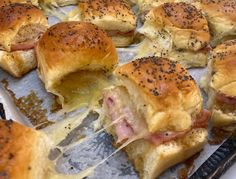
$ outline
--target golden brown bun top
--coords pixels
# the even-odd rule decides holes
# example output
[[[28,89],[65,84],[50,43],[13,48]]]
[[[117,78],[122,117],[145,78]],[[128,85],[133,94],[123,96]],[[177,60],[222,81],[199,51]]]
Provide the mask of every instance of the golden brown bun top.
[[[205,28],[206,22],[205,18],[204,17],[201,12],[197,10],[194,6],[191,5],[186,3],[181,2],[179,3],[165,3],[162,5],[153,9],[153,12],[158,15],[161,15],[166,24],[172,24],[172,25],[182,29],[187,29],[202,30],[202,28]]]
[[[195,102],[199,103],[201,97],[197,86],[193,78],[189,74],[187,70],[178,63],[167,59],[155,57],[147,57],[145,58],[138,59],[122,66],[117,68],[115,72],[118,76],[123,77],[128,79],[136,84],[141,93],[146,94],[148,101],[153,107],[155,109],[159,108],[159,110],[163,109],[172,108],[178,108],[179,105],[186,109],[192,105],[192,96]],[[193,94],[198,94],[194,98]]]
[[[39,67],[39,71],[42,79],[45,83],[48,89],[52,87],[52,85],[60,81],[61,77],[62,78],[70,73],[82,70],[101,71],[111,71],[117,65],[118,61],[117,53],[114,45],[111,38],[107,36],[107,34],[96,26],[90,23],[82,22],[63,22],[55,25],[49,28],[39,41],[38,45],[36,46],[36,50]]]
[[[232,82],[235,82],[236,78],[236,40],[229,40],[231,41],[227,41],[222,44],[219,45],[213,50],[212,55],[212,66],[213,76],[211,84],[212,87],[218,90],[225,85],[227,85]]]
[[[11,4],[4,6],[0,7],[0,46],[2,46],[6,49],[9,49],[12,42],[20,29],[21,28],[28,25],[33,24],[37,24],[41,25],[48,26],[47,19],[44,15],[42,11],[33,5],[29,4],[19,3],[13,3],[15,4]]]
[[[26,179],[30,178],[32,172],[36,170],[35,166],[31,165],[33,161],[34,156],[40,151],[34,151],[34,148],[41,135],[40,133],[30,128],[21,125],[17,123],[10,120],[9,121],[0,119],[0,157],[0,178],[17,178]],[[41,166],[36,166],[39,167]]]
[[[195,6],[182,2],[177,3],[165,3],[152,9],[146,16],[146,20],[144,24],[144,30],[146,27],[146,34],[150,37],[156,35],[148,35],[149,34],[153,34],[153,28],[157,28],[157,30],[163,29],[172,35],[173,42],[177,49],[187,49],[196,51],[204,47],[209,43],[210,37],[208,23],[206,19],[201,12]],[[149,26],[151,26],[150,30],[147,30]],[[145,29],[144,32],[145,35]]]
[[[83,21],[89,21],[93,23],[106,30],[118,30],[124,32],[126,32],[134,29],[136,25],[136,17],[133,11],[132,10],[131,6],[122,0],[86,0],[86,1],[79,3],[79,8],[81,13],[81,17]],[[108,20],[109,24],[105,22]]]
[[[6,6],[1,7],[0,10],[0,33],[6,30],[11,29],[15,30],[15,29],[24,24],[24,25],[37,22],[39,18],[41,18],[45,19],[45,16],[44,16],[42,11],[34,6],[30,4],[16,3],[12,4],[10,4]]]
[[[203,10],[205,12],[211,16],[212,16],[218,17],[223,18],[221,17],[231,19],[232,21],[236,21],[236,1],[234,0],[201,0],[200,3],[201,3],[201,7]],[[198,1],[200,0],[195,0]],[[223,21],[222,23],[224,23]]]

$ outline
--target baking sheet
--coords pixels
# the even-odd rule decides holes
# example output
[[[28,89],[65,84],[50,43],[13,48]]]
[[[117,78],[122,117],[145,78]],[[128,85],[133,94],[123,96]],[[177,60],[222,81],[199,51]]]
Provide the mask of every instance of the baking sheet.
[[[36,69],[20,79],[15,79],[0,69],[0,81],[3,81],[0,86],[0,100],[5,106],[7,119],[13,119],[27,126],[33,126],[29,122],[29,118],[34,118],[35,113],[38,109],[43,118],[47,118],[50,120],[55,121],[59,120],[51,111],[54,101],[53,95],[46,92],[43,84],[38,77]],[[85,144],[77,146],[66,152],[63,155],[58,162],[56,167],[59,172],[70,174],[77,173],[88,166],[100,161],[104,158],[109,155],[115,150],[112,145],[112,137],[105,133],[102,133],[92,140],[90,140]],[[90,178],[100,178],[129,179],[133,179],[138,178],[138,176],[130,162],[127,160],[127,156],[122,151],[113,156],[106,162],[97,168],[92,176],[87,177]],[[200,155],[194,162],[194,166],[192,173],[221,145],[211,145],[207,144],[204,149],[200,154]],[[81,126],[76,131],[83,131],[82,128],[88,129],[86,135],[91,135],[93,132],[90,121],[94,121],[97,115],[91,113]],[[28,119],[22,112],[23,109],[19,110],[14,103],[17,101],[28,103],[32,106],[31,111],[33,116],[28,116]],[[184,166],[180,164],[171,168],[164,173],[160,178],[177,178],[178,169]],[[134,55],[132,52],[124,51],[122,49],[118,49],[121,63],[124,63],[132,59]],[[189,71],[198,84],[200,83],[200,78],[206,73],[206,69],[191,69]],[[2,87],[8,83],[9,88],[15,95],[15,99]],[[49,22],[51,25],[60,21],[57,19],[49,16]],[[32,103],[32,95],[37,98],[37,103]],[[68,7],[63,10],[68,11],[73,7]],[[205,94],[203,92],[204,99],[206,100]]]

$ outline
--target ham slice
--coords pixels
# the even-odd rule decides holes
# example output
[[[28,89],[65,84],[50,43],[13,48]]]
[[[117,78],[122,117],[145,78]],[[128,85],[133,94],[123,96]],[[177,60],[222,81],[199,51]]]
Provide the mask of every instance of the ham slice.
[[[216,96],[216,100],[222,103],[230,105],[236,105],[236,96],[227,96],[226,94],[218,92]]]
[[[108,36],[112,37],[113,36],[121,36],[128,37],[133,35],[134,34],[134,30],[126,32],[122,32],[118,30],[108,30],[106,31],[108,35]]]
[[[146,138],[149,140],[149,141],[158,146],[159,145],[163,143],[168,142],[172,140],[174,140],[178,138],[182,137],[188,132],[190,131],[188,130],[184,130],[186,131],[174,132],[163,132],[155,134],[153,134]]]
[[[153,134],[147,132],[147,128],[145,124],[144,120],[140,119],[140,118],[133,106],[126,91],[120,89],[120,87],[115,87],[117,88],[107,90],[104,94],[104,104],[106,105],[108,114],[113,122],[115,122],[115,130],[117,137],[117,144],[125,140],[129,139],[136,134],[140,133],[140,131],[144,131],[146,136],[144,138],[149,141],[156,145],[160,145],[161,144],[182,137],[192,129],[195,128],[203,128],[207,127],[209,118],[211,114],[208,110],[203,110],[193,121],[191,128],[187,130],[175,132],[169,131],[161,132]]]
[[[193,120],[193,124],[192,127],[195,128],[206,128],[208,126],[208,122],[210,118],[211,114],[208,110],[204,109],[203,109],[201,113],[197,116],[197,118]]]
[[[35,41],[31,40],[33,41],[29,41],[21,43],[12,44],[11,47],[11,51],[27,50],[33,49],[35,46],[37,42],[35,39]]]

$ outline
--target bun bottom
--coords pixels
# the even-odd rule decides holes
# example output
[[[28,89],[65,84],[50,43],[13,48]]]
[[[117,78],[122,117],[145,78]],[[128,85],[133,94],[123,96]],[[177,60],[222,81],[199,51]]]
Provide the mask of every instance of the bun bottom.
[[[125,148],[125,150],[129,158],[133,163],[136,170],[140,173],[140,178],[145,179],[153,179],[160,175],[163,171],[170,167],[187,159],[201,150],[207,141],[208,134],[206,129],[201,128],[197,129],[192,129],[185,137],[156,146],[152,144],[145,140],[139,140],[132,143]]]
[[[0,67],[15,77],[21,77],[36,67],[36,58],[34,49],[30,49],[32,50],[22,51],[18,51],[10,52],[0,51]]]
[[[134,37],[132,36],[127,37],[121,36],[112,36],[112,40],[116,47],[125,47],[130,45],[133,41]]]

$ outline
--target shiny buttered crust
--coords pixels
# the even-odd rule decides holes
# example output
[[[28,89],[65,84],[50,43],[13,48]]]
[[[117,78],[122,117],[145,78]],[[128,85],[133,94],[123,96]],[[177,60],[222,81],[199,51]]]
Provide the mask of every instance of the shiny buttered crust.
[[[46,17],[41,10],[30,4],[18,3],[14,3],[16,4],[11,4],[0,8],[0,47],[7,51],[10,51],[11,45],[20,28],[30,24],[37,24],[45,26],[48,26]]]
[[[78,3],[78,0],[38,0],[40,4],[48,6],[52,5],[57,7],[60,6],[75,5]]]
[[[47,165],[46,163],[48,159],[47,158],[51,146],[51,142],[45,134],[24,126],[12,121],[0,120],[0,144],[1,148],[0,149],[0,169],[2,178],[22,179],[45,178],[45,172]]]
[[[71,73],[82,70],[95,71],[111,71],[115,67],[118,62],[117,52],[111,38],[109,38],[105,32],[94,25],[89,23],[81,22],[63,22],[55,25],[49,28],[39,41],[36,47],[36,52],[38,63],[39,74],[41,78],[45,83],[46,88],[50,91],[53,89],[54,85],[59,83],[62,78]]]
[[[96,25],[105,30],[117,30],[122,32],[126,32],[130,31],[135,30],[136,24],[136,17],[131,8],[127,3],[122,0],[87,0],[87,1],[79,3],[79,10],[81,14],[81,20],[84,21],[91,22]]]
[[[234,0],[204,0],[198,1],[200,0],[195,0],[195,5],[201,9],[205,13],[210,25],[214,38],[213,40],[222,38],[223,37],[232,35],[236,35],[236,1]]]
[[[182,162],[192,156],[198,152],[202,150],[207,141],[208,134],[206,129],[198,128],[200,129],[194,129],[192,130],[182,138],[162,144],[158,146],[152,144],[145,140],[139,140],[132,143],[125,148],[125,150],[128,155],[130,161],[134,163],[135,168],[139,173],[141,179],[154,179],[160,175],[164,171],[170,167]]]
[[[231,40],[217,46],[213,51],[211,55],[211,58],[208,65],[208,75],[205,79],[204,83],[208,93],[208,107],[212,109],[212,121],[213,125],[217,127],[228,126],[231,124],[235,123],[236,119],[236,117],[234,113],[225,113],[219,109],[216,109],[214,105],[215,101],[216,94],[219,93],[223,94],[230,97],[235,97],[236,95],[236,55],[235,57],[236,51],[236,40]]]
[[[17,51],[11,52],[0,51],[0,67],[15,77],[21,77],[25,74],[32,70],[32,69],[36,68],[36,58],[34,49],[30,49],[32,50],[21,51]]]
[[[217,91],[220,91],[224,93],[227,91],[221,91],[223,87],[230,84],[231,83],[236,81],[236,40],[231,40],[217,46],[213,51],[211,55],[211,60],[209,65],[211,65],[209,67],[213,75],[211,76],[210,87]],[[232,88],[232,91],[227,93],[234,93],[236,97],[236,89]],[[231,95],[233,94],[229,94],[227,95]]]
[[[14,3],[31,3],[36,6],[38,5],[38,0],[30,0],[32,1],[28,0],[1,0],[0,3],[0,7],[3,6],[8,5]]]
[[[115,74],[119,77],[124,86],[129,89],[129,94],[134,98],[135,93],[138,93],[137,98],[134,103],[138,106],[142,103],[142,109],[150,132],[165,131],[168,127],[172,126],[171,130],[175,131],[179,131],[187,129],[191,126],[191,120],[199,114],[202,108],[202,99],[199,88],[197,86],[194,80],[189,74],[186,69],[182,67],[179,63],[171,61],[167,59],[155,57],[145,57],[147,58],[138,59],[129,63],[119,67],[115,70]],[[143,102],[139,101],[143,98]]]
[[[151,39],[156,36],[156,31],[162,29],[167,32],[171,34],[173,42],[174,47],[178,49],[186,49],[190,50],[197,51],[209,44],[210,37],[208,23],[206,19],[200,11],[196,7],[186,3],[181,2],[179,3],[166,3],[152,9],[147,15],[145,19],[144,27],[144,35]]]

